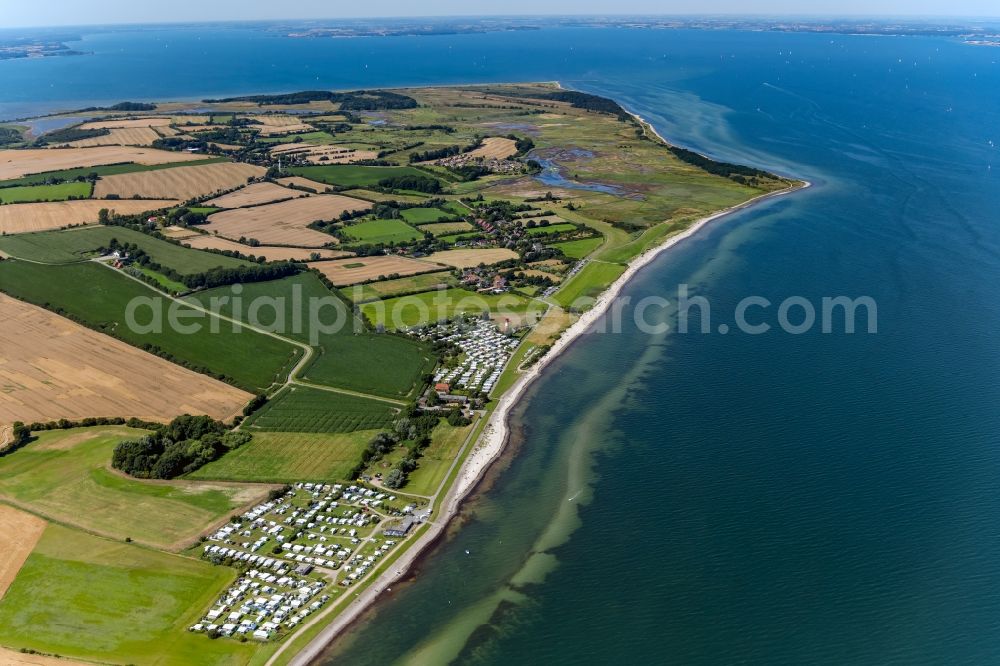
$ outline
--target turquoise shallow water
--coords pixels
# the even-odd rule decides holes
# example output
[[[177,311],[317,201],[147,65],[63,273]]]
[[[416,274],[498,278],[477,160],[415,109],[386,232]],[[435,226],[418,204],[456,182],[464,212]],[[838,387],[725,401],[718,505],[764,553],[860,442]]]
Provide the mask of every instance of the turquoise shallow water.
[[[979,664],[1000,662],[1000,354],[995,333],[1000,323],[1000,192],[992,168],[1000,125],[1000,51],[938,40],[752,33],[574,29],[465,37],[300,42],[203,30],[166,32],[145,41],[128,34],[99,36],[101,56],[0,65],[3,109],[84,100],[82,79],[98,77],[107,101],[141,97],[188,97],[263,89],[392,85],[485,80],[559,79],[576,87],[615,97],[650,120],[666,135],[710,154],[802,175],[817,187],[720,221],[656,260],[625,290],[627,296],[673,295],[681,282],[711,301],[713,322],[728,323],[739,299],[869,295],[878,303],[878,334],[648,335],[627,324],[619,335],[587,335],[552,366],[514,415],[515,439],[509,455],[465,511],[452,535],[422,563],[413,583],[401,586],[325,658],[330,663],[617,663],[625,660],[683,664]],[[774,310],[758,317],[775,324]]]

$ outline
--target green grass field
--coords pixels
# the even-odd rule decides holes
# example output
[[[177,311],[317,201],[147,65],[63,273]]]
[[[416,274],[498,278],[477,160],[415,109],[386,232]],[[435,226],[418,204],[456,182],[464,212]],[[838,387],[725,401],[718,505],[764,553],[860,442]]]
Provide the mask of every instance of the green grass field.
[[[249,265],[246,261],[221,255],[188,248],[170,243],[129,228],[113,226],[91,226],[60,231],[51,231],[21,234],[0,237],[0,249],[12,256],[42,263],[72,263],[94,255],[97,248],[107,247],[112,239],[138,245],[155,262],[185,275],[201,273],[216,267],[235,267]]]
[[[532,228],[526,228],[525,233],[530,236],[548,235],[572,231],[576,230],[576,226],[569,223],[558,223],[545,226],[539,226]]]
[[[333,142],[334,136],[326,132],[320,131],[309,132],[272,137],[257,137],[257,143],[276,144],[294,143],[296,139],[300,139],[303,144],[328,144]]]
[[[258,492],[235,486],[200,486],[188,482],[166,483],[136,480],[118,474],[109,467],[114,446],[122,440],[141,436],[144,431],[121,427],[100,427],[43,431],[27,446],[4,458],[0,470],[0,496],[54,520],[117,539],[130,538],[155,547],[166,548],[179,547],[192,540],[208,525],[236,507],[249,501]]]
[[[545,310],[542,304],[512,293],[500,294],[481,294],[461,288],[450,288],[445,290],[437,290],[365,303],[360,306],[363,314],[375,325],[381,324],[390,330],[405,328],[451,318],[458,314],[467,313],[478,313],[487,310],[495,314],[508,314],[520,315],[534,308],[540,313]]]
[[[344,235],[355,241],[371,244],[384,243],[404,243],[423,238],[423,234],[401,220],[393,219],[377,219],[373,220],[366,220],[343,228]]]
[[[70,182],[51,185],[32,185],[4,188],[0,188],[0,203],[6,204],[15,203],[49,201],[64,201],[71,197],[82,198],[90,198],[92,187],[90,183],[84,182]]]
[[[448,270],[443,272],[428,273],[406,277],[344,287],[339,290],[347,299],[357,304],[389,297],[434,289],[440,285],[444,285],[449,287],[458,285],[457,281]]]
[[[415,168],[407,166],[381,167],[376,166],[347,165],[307,166],[295,167],[285,170],[290,174],[304,177],[324,183],[346,187],[361,187],[375,185],[382,179],[391,177],[410,176],[429,176],[425,172]]]
[[[455,213],[451,211],[446,211],[439,208],[412,208],[402,210],[401,214],[406,221],[415,224],[424,224],[436,222],[442,218],[453,217]]]
[[[558,248],[568,257],[575,259],[580,259],[588,255],[601,245],[604,239],[596,237],[551,244],[551,247]]]
[[[419,228],[421,232],[429,232],[435,236],[440,236],[454,234],[462,232],[473,231],[475,228],[470,224],[466,222],[443,222],[437,223],[422,224]]]
[[[97,537],[51,523],[0,602],[0,644],[15,649],[24,649],[99,662],[154,664],[165,666],[231,666],[248,662],[258,646],[212,639],[185,631],[207,610],[216,595],[236,577],[233,569]]]
[[[86,177],[91,174],[96,174],[100,176],[107,176],[120,174],[155,170],[230,161],[228,158],[218,157],[201,160],[169,163],[154,165],[145,165],[134,163],[75,168],[34,174],[20,178],[0,181],[0,186],[27,185],[45,184],[53,179],[66,180],[73,180],[79,177]]]
[[[410,473],[408,481],[402,491],[420,495],[431,495],[436,491],[447,474],[448,470],[469,434],[475,426],[475,422],[468,426],[455,428],[442,419],[440,423],[432,432],[432,443],[422,453],[418,461],[418,468]]]
[[[356,431],[378,429],[388,426],[395,417],[396,409],[388,403],[309,387],[292,386],[281,393],[247,419],[245,428],[250,432],[263,431],[301,433],[347,433]]]
[[[55,266],[40,265],[22,261],[9,260],[0,262],[0,290],[32,303],[70,314],[94,328],[137,346],[153,345],[176,358],[232,379],[237,385],[252,391],[259,391],[284,378],[302,351],[292,345],[253,331],[222,321],[217,333],[210,332],[213,318],[180,306],[119,272],[92,262]],[[125,312],[132,301],[141,304],[134,313],[136,323],[149,326],[159,319],[162,324],[159,329],[145,330],[128,326]],[[171,307],[182,317],[181,324],[201,323],[199,331],[187,334],[170,325]]]
[[[161,273],[152,270],[147,268],[137,267],[136,269],[146,276],[151,278],[164,290],[171,293],[176,294],[187,292],[188,288],[183,284],[170,279]]]
[[[315,347],[318,353],[303,373],[303,378],[311,382],[394,398],[407,398],[417,389],[421,375],[430,372],[433,361],[429,348],[415,340],[366,332],[343,299],[328,290],[311,271],[280,280],[240,285],[239,295],[244,305],[243,321],[252,316],[261,326]],[[208,307],[214,299],[235,295],[232,287],[221,287],[194,295],[189,298]],[[231,303],[216,310],[227,316],[235,315]],[[254,312],[249,305],[253,303],[265,304]],[[279,309],[266,305],[276,303]]]
[[[585,266],[554,295],[554,300],[565,309],[573,306],[577,309],[588,309],[591,305],[587,303],[577,303],[578,299],[584,299],[595,298],[626,270],[623,265],[598,262],[591,262]]]
[[[187,478],[287,483],[302,481],[342,482],[358,462],[362,451],[378,430],[360,430],[347,433],[256,433],[252,442],[199,469]]]

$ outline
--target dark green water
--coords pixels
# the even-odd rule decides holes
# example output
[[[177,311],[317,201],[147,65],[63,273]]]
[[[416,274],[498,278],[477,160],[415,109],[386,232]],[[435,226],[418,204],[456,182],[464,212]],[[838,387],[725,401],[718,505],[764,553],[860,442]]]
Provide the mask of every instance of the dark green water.
[[[711,300],[713,322],[731,322],[734,305],[745,296],[762,295],[776,304],[789,296],[872,296],[878,303],[878,334],[646,334],[627,324],[620,334],[589,335],[550,368],[513,417],[517,439],[507,460],[465,510],[459,528],[361,626],[336,644],[324,663],[367,664],[512,663],[841,664],[980,664],[1000,662],[1000,350],[995,333],[1000,320],[1000,188],[989,166],[1000,131],[1000,86],[995,49],[968,49],[942,40],[675,33],[626,41],[645,44],[649,61],[627,76],[602,70],[601,47],[610,51],[626,37],[619,32],[580,48],[590,70],[581,88],[614,96],[649,118],[665,133],[713,154],[788,170],[818,182],[810,191],[731,217],[669,252],[640,274],[626,296],[674,295],[679,282]],[[774,308],[760,320],[776,323]]]

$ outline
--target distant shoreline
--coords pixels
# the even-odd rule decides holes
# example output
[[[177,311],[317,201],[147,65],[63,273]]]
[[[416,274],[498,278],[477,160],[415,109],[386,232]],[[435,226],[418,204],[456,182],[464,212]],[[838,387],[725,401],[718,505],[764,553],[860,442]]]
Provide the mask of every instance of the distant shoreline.
[[[769,200],[811,187],[812,182],[801,180],[787,189],[766,193],[699,219],[686,229],[647,250],[630,261],[626,269],[598,298],[592,307],[562,333],[549,350],[500,397],[486,424],[463,463],[457,477],[441,503],[441,511],[431,525],[381,577],[375,580],[351,604],[340,613],[303,649],[288,662],[290,666],[308,666],[314,663],[330,645],[377,601],[382,592],[405,577],[413,565],[445,532],[452,520],[458,513],[464,500],[472,493],[504,451],[510,439],[510,415],[529,386],[542,376],[545,369],[584,335],[605,313],[626,285],[644,268],[666,251],[694,235],[710,223]],[[627,113],[665,144],[670,145],[654,127],[639,115],[626,109]],[[556,80],[555,86],[564,87]]]

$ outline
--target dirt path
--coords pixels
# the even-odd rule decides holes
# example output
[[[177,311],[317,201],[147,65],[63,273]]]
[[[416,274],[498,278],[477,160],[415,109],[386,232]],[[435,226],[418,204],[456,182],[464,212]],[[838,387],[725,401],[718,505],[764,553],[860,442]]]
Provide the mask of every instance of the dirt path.
[[[300,380],[299,376],[304,369],[312,360],[315,354],[315,349],[307,344],[249,324],[207,309],[194,302],[187,301],[162,292],[136,277],[115,269],[100,258],[96,258],[92,260],[110,270],[114,270],[131,279],[163,297],[222,320],[279,340],[299,348],[304,352],[301,358],[289,372],[284,382],[268,392],[271,397],[287,386],[294,385],[324,390],[336,393],[385,402],[401,407],[406,405],[405,401],[396,400],[362,392],[322,385]]]

